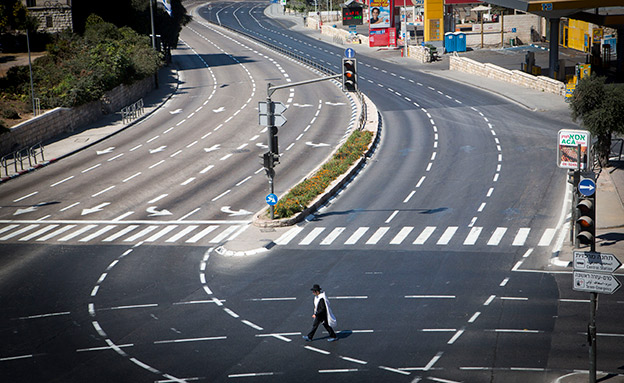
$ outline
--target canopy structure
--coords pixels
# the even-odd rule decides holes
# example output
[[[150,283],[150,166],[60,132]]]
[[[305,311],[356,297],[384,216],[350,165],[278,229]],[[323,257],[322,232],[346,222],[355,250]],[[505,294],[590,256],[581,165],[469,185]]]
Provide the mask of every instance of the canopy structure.
[[[550,23],[550,54],[549,58],[550,76],[554,77],[558,69],[559,22],[562,17],[566,17],[589,22],[599,25],[613,28],[618,30],[617,50],[618,54],[618,71],[622,72],[622,66],[624,55],[624,9],[622,0],[488,0],[488,3],[519,10],[538,15],[548,19]]]

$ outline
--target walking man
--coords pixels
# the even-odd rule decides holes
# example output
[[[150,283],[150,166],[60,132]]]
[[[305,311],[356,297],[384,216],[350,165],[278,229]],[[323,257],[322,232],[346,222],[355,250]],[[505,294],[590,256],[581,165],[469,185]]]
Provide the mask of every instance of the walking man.
[[[332,342],[338,339],[332,327],[336,326],[336,319],[330,308],[329,301],[325,294],[321,289],[317,283],[310,289],[314,295],[314,313],[312,316],[314,319],[313,325],[311,331],[302,337],[307,341],[311,341],[320,323],[322,323],[325,328],[329,333],[330,337],[328,341]]]

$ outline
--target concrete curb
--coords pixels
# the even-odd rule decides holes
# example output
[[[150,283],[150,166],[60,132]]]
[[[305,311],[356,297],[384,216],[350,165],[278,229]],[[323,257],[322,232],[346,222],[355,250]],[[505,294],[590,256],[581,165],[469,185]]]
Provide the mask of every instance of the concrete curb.
[[[365,129],[373,132],[374,136],[365,154],[342,175],[335,180],[327,187],[323,193],[313,200],[307,208],[292,217],[272,220],[265,218],[267,209],[265,208],[254,214],[253,221],[253,225],[263,228],[291,226],[301,221],[324,204],[349,182],[365,164],[368,158],[374,153],[380,138],[380,133],[382,122],[376,107],[368,97],[364,95],[363,96],[367,106],[367,121]],[[317,172],[325,162],[324,162],[311,171],[304,179],[308,178]],[[339,146],[329,155],[329,159],[339,150]],[[283,194],[288,194],[288,191]]]
[[[8,181],[16,178],[20,176],[34,171],[47,166],[60,160],[70,156],[95,145],[129,128],[141,122],[159,109],[177,92],[180,83],[177,68],[173,67],[171,69],[176,80],[174,89],[161,103],[154,107],[151,111],[147,112],[135,120],[125,125],[122,124],[120,128],[87,144],[55,158],[43,162],[32,167],[7,177],[0,178],[0,185]],[[87,129],[82,132],[89,131]],[[76,136],[80,134],[79,132]]]

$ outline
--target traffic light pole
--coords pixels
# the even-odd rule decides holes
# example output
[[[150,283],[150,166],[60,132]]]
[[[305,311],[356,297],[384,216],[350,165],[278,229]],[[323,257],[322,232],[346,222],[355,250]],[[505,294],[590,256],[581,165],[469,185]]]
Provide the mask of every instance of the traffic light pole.
[[[275,113],[274,104],[271,99],[272,94],[277,90],[287,88],[319,82],[338,78],[343,75],[333,75],[304,81],[275,86],[271,86],[271,82],[267,84],[267,137],[269,151],[264,155],[263,162],[269,182],[270,193],[274,195],[275,173],[274,169],[275,163],[279,163],[279,158],[278,141],[277,137],[278,129],[275,125]],[[270,217],[273,221],[275,217],[274,212],[274,205],[270,205]]]

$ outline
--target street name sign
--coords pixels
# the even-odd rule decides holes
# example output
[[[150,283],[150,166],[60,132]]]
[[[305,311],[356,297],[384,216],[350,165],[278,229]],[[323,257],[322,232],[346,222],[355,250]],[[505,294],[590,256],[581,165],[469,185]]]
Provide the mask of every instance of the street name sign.
[[[574,259],[574,270],[581,271],[587,271],[607,273],[613,273],[623,264],[612,254],[595,252],[573,251]]]
[[[588,197],[593,195],[595,193],[596,185],[594,181],[592,179],[588,178],[582,178],[578,185],[578,189],[581,194]]]
[[[595,293],[612,294],[620,288],[621,284],[614,276],[610,274],[594,273],[575,271],[573,273],[573,290],[589,292]]]

